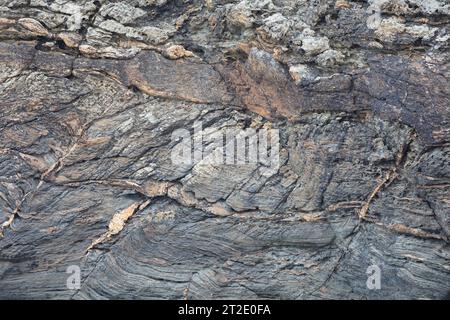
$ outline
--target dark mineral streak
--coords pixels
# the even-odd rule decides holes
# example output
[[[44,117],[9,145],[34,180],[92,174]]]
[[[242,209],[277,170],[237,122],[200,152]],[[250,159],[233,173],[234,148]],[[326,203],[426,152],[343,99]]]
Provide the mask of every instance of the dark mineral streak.
[[[0,299],[30,298],[94,299],[109,298],[158,299],[261,299],[442,299],[450,295],[450,3],[446,0],[131,0],[120,1],[0,0]],[[178,142],[170,137],[176,129],[191,130],[201,121],[205,133],[273,128],[280,131],[280,168],[264,175],[264,164],[237,166],[196,163],[181,165],[171,162],[171,152]],[[373,264],[381,269],[381,290],[368,289],[366,269]],[[67,288],[68,266],[80,266],[81,288]]]

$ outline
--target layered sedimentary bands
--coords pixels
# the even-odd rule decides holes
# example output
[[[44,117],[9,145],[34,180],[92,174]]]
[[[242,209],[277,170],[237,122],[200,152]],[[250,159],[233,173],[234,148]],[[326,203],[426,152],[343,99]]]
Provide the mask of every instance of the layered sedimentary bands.
[[[120,1],[0,0],[0,298],[98,299],[103,298],[164,299],[236,298],[241,299],[351,299],[443,299],[450,295],[450,52],[450,3],[446,0],[131,0]],[[170,158],[179,141],[172,139],[172,133],[180,128],[193,132],[195,123],[202,123],[204,136],[250,129],[279,129],[279,169],[267,172],[267,162],[239,165],[198,163],[176,164]],[[367,268],[374,265],[381,269],[380,290],[369,290]],[[80,266],[82,286],[74,289],[67,285],[68,266]]]

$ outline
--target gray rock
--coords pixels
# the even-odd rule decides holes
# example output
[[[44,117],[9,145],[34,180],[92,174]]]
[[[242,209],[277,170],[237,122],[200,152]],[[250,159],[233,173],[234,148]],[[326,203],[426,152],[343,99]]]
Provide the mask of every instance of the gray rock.
[[[157,1],[0,1],[0,299],[445,299],[450,293],[450,113],[448,32],[449,6],[446,1],[257,0]],[[237,163],[242,146],[234,145],[236,137],[246,141],[263,129],[270,133],[270,152],[252,162],[249,150],[248,163]],[[369,269],[375,266],[381,271],[379,291],[368,286]],[[175,150],[195,153],[185,162],[174,162]],[[80,269],[80,286],[71,286],[69,270]],[[232,162],[213,163],[222,156]]]

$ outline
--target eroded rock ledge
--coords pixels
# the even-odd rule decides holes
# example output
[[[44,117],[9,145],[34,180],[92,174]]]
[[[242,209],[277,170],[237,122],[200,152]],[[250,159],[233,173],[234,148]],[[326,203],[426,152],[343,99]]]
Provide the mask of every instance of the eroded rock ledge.
[[[233,0],[0,1],[0,257],[0,298],[151,298],[196,299],[200,298],[351,299],[419,298],[436,299],[447,298],[450,290],[450,179],[449,4],[444,0],[370,0],[366,1],[326,0]],[[196,164],[176,165],[171,162],[171,152],[177,143],[170,138],[175,129],[192,130],[201,120],[205,134],[246,129],[274,128],[280,131],[280,169],[265,175],[263,163],[241,166]],[[382,290],[368,290],[366,268],[376,264],[382,269]],[[66,287],[67,267],[73,265],[81,267],[81,289],[73,291]]]

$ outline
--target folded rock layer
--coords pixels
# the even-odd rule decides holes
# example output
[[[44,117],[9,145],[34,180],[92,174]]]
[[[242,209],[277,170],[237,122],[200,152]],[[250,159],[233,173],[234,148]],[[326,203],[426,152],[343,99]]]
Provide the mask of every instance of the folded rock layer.
[[[367,0],[249,0],[68,1],[56,0],[0,1],[0,298],[124,299],[445,299],[450,295],[450,137],[449,28],[450,6],[446,0]],[[209,163],[207,157],[224,151],[210,141],[227,141],[251,130],[279,133],[279,148],[271,147],[279,159],[274,170],[264,160],[250,163]],[[182,144],[173,136],[178,131],[194,137],[188,151],[204,153],[204,160],[178,163],[172,157]],[[368,286],[373,265],[380,270],[380,289]],[[79,271],[79,286],[70,286],[72,268]],[[206,146],[195,144],[200,133]]]

